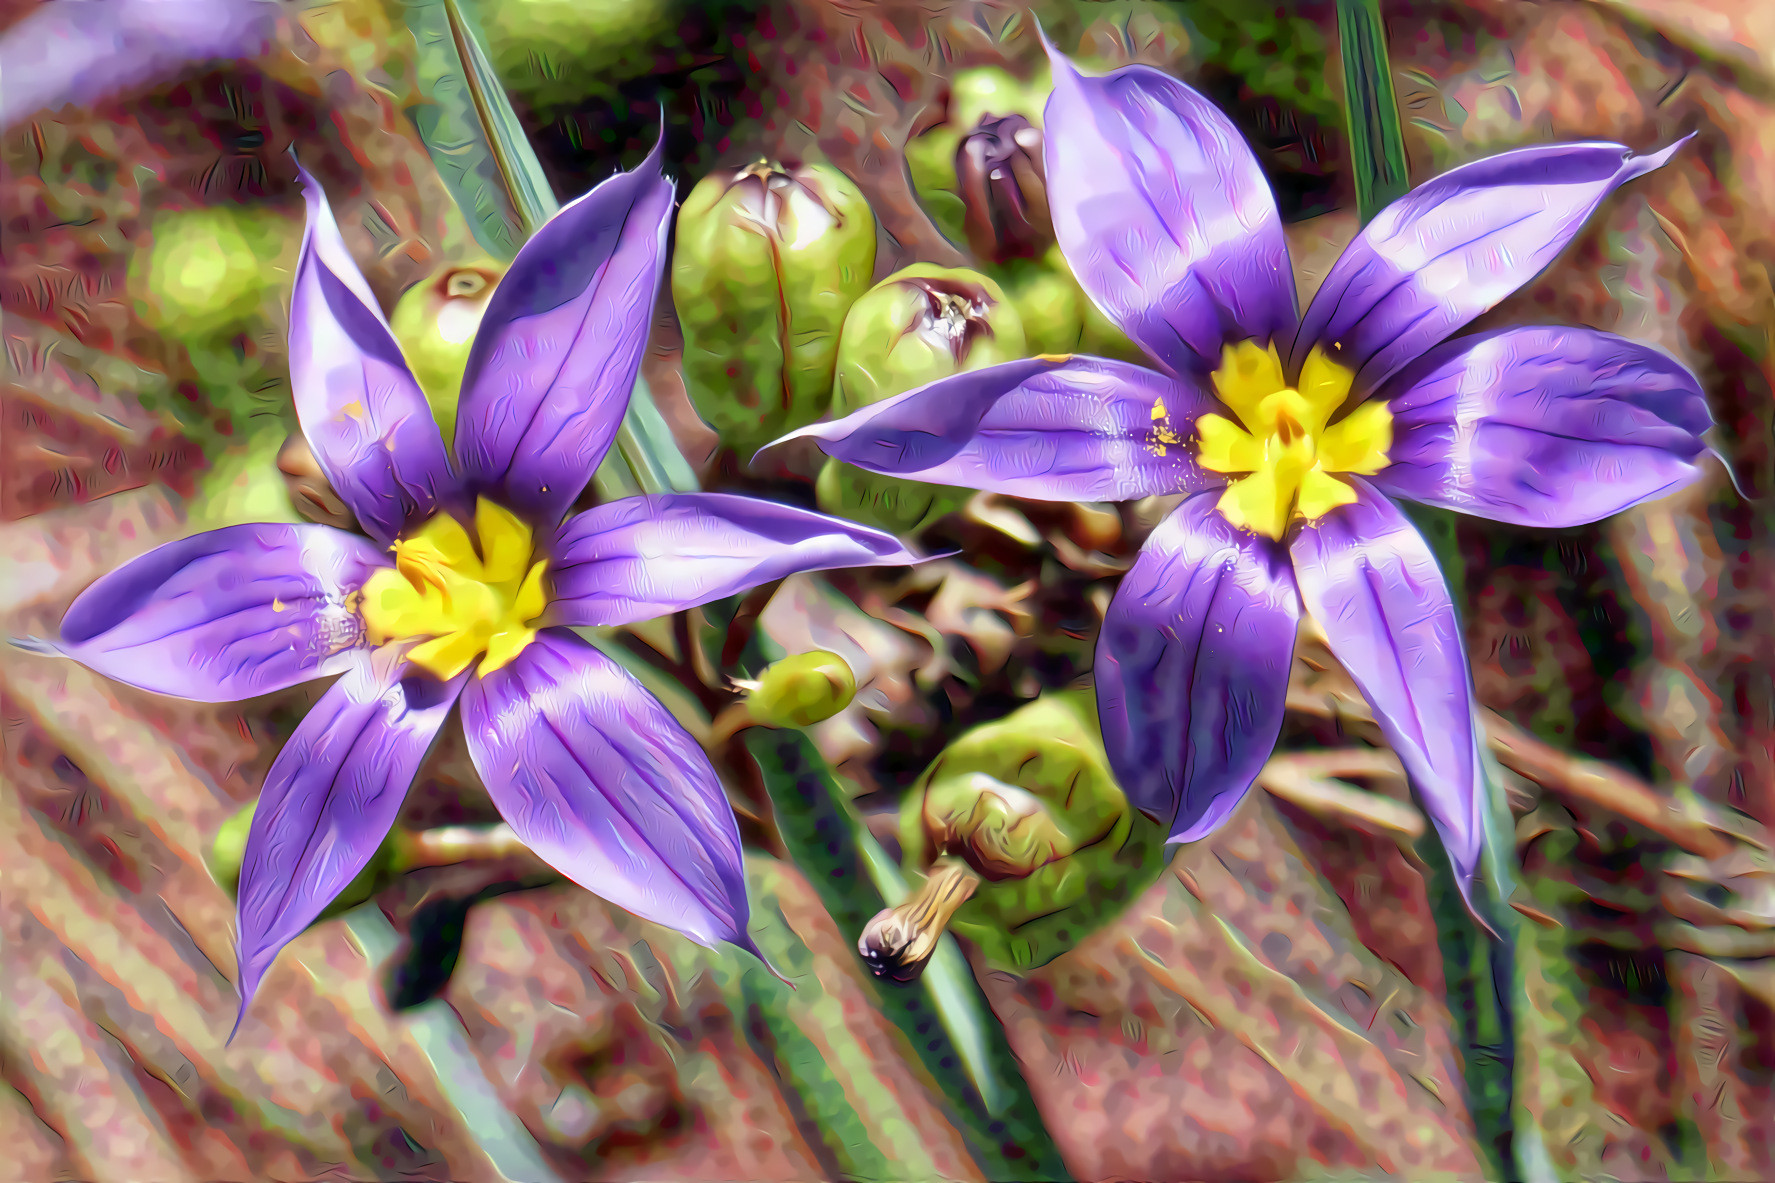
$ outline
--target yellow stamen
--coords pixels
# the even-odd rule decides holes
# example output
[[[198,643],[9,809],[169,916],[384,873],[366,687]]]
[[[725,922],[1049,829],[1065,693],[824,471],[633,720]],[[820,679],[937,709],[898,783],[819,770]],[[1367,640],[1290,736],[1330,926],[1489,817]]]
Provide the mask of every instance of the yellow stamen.
[[[457,676],[484,653],[477,672],[482,677],[512,662],[536,636],[535,620],[543,614],[548,598],[544,580],[547,560],[533,560],[533,536],[529,527],[507,510],[483,498],[477,504],[475,523],[479,551],[466,528],[452,516],[440,512],[415,534],[395,542],[395,567],[378,571],[364,588],[362,611],[373,643],[428,638],[407,652],[406,659],[446,680]]]
[[[1330,421],[1350,395],[1354,373],[1316,348],[1305,361],[1297,388],[1286,386],[1278,350],[1247,341],[1225,347],[1221,366],[1211,376],[1217,395],[1239,421],[1215,414],[1200,416],[1196,422],[1198,463],[1207,470],[1243,477],[1230,483],[1217,504],[1230,523],[1279,540],[1293,518],[1312,520],[1357,498],[1354,487],[1333,473],[1372,475],[1386,466],[1392,441],[1392,414],[1384,403],[1366,402],[1336,422]]]

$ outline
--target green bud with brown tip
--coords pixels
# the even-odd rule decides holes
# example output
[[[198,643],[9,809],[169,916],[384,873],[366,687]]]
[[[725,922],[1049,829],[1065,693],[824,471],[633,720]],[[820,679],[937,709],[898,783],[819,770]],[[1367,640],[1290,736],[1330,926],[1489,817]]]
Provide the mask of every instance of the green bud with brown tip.
[[[763,445],[820,417],[829,394],[842,325],[854,301],[869,289],[875,263],[876,231],[873,215],[858,187],[838,169],[819,163],[790,168],[764,161],[740,169],[720,171],[705,178],[688,195],[677,219],[671,289],[684,336],[683,369],[687,390],[699,413],[740,456],[747,459]]]
[[[504,267],[490,260],[482,260],[444,268],[400,296],[389,319],[391,328],[443,434],[447,446],[452,441],[462,380],[472,343],[493,292],[504,273]]]
[[[316,918],[316,923],[336,917],[369,900],[400,872],[398,852],[403,832],[396,827],[377,849],[366,866]],[[215,881],[233,898],[237,893],[245,848],[258,802],[255,800],[239,810],[223,823],[205,856],[206,865]]]
[[[915,264],[891,275],[856,302],[845,322],[832,394],[831,416],[835,418],[939,379],[1024,357],[1028,347],[1020,316],[997,283],[976,271]],[[900,533],[915,532],[958,507],[972,495],[971,491],[882,476],[832,460],[821,473],[815,492],[825,511]]]
[[[856,693],[855,675],[843,658],[828,651],[816,650],[789,656],[769,666],[757,681],[743,684],[749,692],[745,701],[752,720],[761,725],[774,728],[802,728],[811,726],[837,715],[850,704]]]

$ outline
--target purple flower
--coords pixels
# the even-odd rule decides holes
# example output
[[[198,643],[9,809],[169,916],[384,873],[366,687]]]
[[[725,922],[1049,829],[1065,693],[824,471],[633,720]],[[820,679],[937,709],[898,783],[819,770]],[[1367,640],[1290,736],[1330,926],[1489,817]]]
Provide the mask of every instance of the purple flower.
[[[1451,598],[1430,552],[1390,495],[1521,525],[1555,528],[1593,521],[1695,479],[1710,419],[1694,375],[1656,350],[1592,329],[1529,326],[1443,340],[1543,270],[1615,187],[1665,163],[1676,146],[1646,157],[1608,142],[1535,146],[1466,165],[1419,187],[1381,212],[1352,242],[1300,317],[1282,226],[1257,162],[1228,119],[1187,86],[1144,65],[1086,78],[1050,47],[1056,85],[1045,110],[1045,168],[1057,241],[1085,290],[1151,358],[1152,369],[1086,356],[1040,356],[946,379],[804,431],[830,455],[877,473],[1037,499],[1127,500],[1165,493],[1188,496],[1149,539],[1111,604],[1097,648],[1096,681],[1104,736],[1118,777],[1137,804],[1187,842],[1211,833],[1241,800],[1278,738],[1302,605],[1321,623],[1418,789],[1465,884],[1478,864],[1482,832],[1470,676]]]
[[[249,524],[212,531],[158,548],[100,579],[67,610],[56,650],[107,676],[150,691],[202,701],[234,701],[341,673],[273,762],[246,845],[238,894],[240,981],[243,1011],[276,954],[360,871],[390,828],[410,783],[453,705],[459,703],[469,750],[493,801],[521,839],[563,874],[613,903],[710,946],[723,939],[753,951],[738,831],[715,771],[693,739],[629,673],[566,627],[624,624],[703,604],[800,570],[917,562],[892,536],[798,509],[730,495],[690,494],[622,499],[562,520],[611,444],[634,386],[656,301],[674,195],[655,151],[638,170],[617,175],[563,209],[525,245],[490,301],[466,366],[452,458],[381,312],[347,251],[320,186],[304,172],[309,217],[289,317],[291,372],[298,419],[320,465],[367,537],[322,525]]]
[[[274,35],[280,6],[270,0],[49,0],[0,34],[0,125],[10,127],[26,117],[71,103],[86,105],[175,75],[199,62],[256,56],[268,46]]]

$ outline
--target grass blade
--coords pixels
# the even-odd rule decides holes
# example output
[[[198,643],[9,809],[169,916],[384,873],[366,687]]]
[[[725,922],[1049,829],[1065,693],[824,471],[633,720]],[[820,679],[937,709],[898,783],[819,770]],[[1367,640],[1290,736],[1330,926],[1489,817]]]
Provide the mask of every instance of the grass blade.
[[[481,246],[497,257],[510,261],[523,241],[560,208],[521,123],[492,66],[481,29],[459,0],[410,0],[407,22],[419,44],[421,83],[433,105],[412,111],[416,127]],[[642,493],[695,490],[696,476],[678,451],[643,379],[638,379],[616,441],[593,478],[600,498],[607,501]]]

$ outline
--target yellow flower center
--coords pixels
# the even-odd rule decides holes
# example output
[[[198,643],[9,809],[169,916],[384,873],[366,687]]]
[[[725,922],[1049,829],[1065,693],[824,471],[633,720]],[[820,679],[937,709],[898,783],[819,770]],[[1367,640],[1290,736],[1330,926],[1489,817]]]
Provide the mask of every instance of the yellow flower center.
[[[1217,506],[1230,523],[1279,540],[1294,517],[1312,521],[1333,508],[1356,501],[1356,489],[1333,473],[1375,474],[1387,465],[1394,417],[1384,403],[1367,401],[1333,424],[1329,420],[1350,395],[1354,374],[1315,347],[1303,366],[1298,389],[1287,387],[1277,349],[1247,341],[1224,348],[1222,364],[1211,376],[1218,396],[1238,420],[1211,413],[1197,419],[1199,465],[1212,471],[1241,477],[1228,485]]]
[[[446,680],[454,678],[485,652],[477,673],[483,677],[512,662],[536,636],[535,622],[548,604],[543,578],[547,560],[532,561],[533,537],[530,528],[509,511],[481,497],[476,507],[475,530],[479,537],[479,552],[462,524],[445,512],[436,515],[414,535],[395,542],[396,566],[377,571],[364,588],[362,612],[373,644],[430,637],[405,654],[408,660]]]

